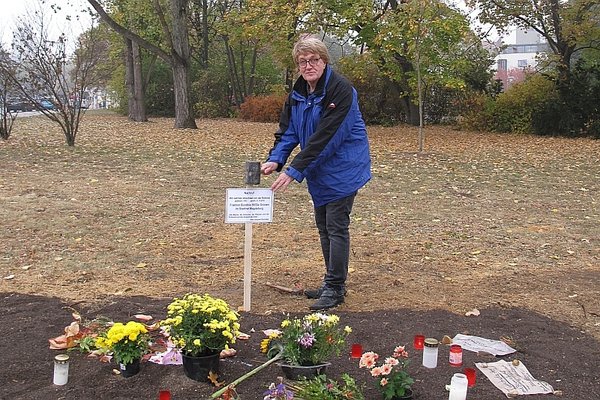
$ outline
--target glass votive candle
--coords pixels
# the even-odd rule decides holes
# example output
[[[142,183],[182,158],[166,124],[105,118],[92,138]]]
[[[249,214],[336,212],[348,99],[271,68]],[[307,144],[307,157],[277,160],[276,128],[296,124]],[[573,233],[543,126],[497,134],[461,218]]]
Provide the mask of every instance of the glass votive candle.
[[[162,390],[160,391],[159,392],[159,400],[171,400],[171,396],[170,391],[166,390]]]
[[[464,368],[463,372],[466,376],[468,381],[468,387],[472,387],[475,385],[476,381],[476,370],[473,368]]]
[[[69,356],[66,354],[60,354],[55,356],[54,363],[53,383],[56,385],[64,385],[68,382],[69,366]]]
[[[449,357],[449,363],[451,366],[458,367],[462,366],[462,348],[460,345],[454,344],[450,346]]]
[[[424,340],[423,360],[422,365],[427,368],[436,368],[438,359],[438,349],[439,343],[437,339],[433,338],[428,338]]]
[[[449,400],[466,400],[468,381],[467,377],[461,373],[456,373],[452,376],[450,387]]]
[[[361,358],[363,351],[362,345],[357,343],[351,345],[351,358]]]
[[[420,334],[414,336],[413,345],[414,349],[419,350],[423,350],[425,338],[425,336]]]

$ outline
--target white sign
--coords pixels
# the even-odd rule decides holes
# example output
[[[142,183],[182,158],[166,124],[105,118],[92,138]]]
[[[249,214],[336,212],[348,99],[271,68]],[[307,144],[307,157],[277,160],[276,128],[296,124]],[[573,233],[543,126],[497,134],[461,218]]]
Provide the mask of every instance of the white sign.
[[[273,193],[272,189],[258,188],[231,188],[227,190],[227,195],[225,209],[225,223],[257,223],[272,222],[273,208]]]

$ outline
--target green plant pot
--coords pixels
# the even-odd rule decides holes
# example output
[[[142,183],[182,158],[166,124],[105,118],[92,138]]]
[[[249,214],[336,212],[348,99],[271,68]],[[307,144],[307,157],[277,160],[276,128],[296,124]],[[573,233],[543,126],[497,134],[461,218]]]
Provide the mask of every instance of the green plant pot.
[[[281,363],[280,362],[280,366],[284,374],[288,379],[293,380],[299,380],[303,377],[310,379],[315,377],[318,375],[325,374],[326,368],[332,363],[324,363],[316,365],[303,366],[299,365],[292,365]]]
[[[191,379],[200,382],[209,382],[209,375],[211,372],[217,376],[219,372],[220,356],[220,352],[216,352],[205,356],[194,357],[183,354],[182,355],[183,366],[185,375]]]

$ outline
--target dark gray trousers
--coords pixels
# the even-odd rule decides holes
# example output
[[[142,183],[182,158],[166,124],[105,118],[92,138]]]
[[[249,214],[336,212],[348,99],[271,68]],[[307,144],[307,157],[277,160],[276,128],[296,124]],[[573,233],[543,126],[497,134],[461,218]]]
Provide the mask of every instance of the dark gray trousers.
[[[350,251],[350,237],[349,232],[350,216],[356,193],[352,195],[319,207],[315,207],[315,220],[319,233],[321,246],[326,268],[326,272],[324,280],[325,286],[335,290],[343,294],[347,277]]]

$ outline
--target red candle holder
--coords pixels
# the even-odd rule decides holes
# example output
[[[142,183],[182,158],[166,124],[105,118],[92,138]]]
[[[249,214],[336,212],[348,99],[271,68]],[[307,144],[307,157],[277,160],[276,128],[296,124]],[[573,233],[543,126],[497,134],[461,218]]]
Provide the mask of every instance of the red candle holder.
[[[413,343],[414,349],[419,350],[423,350],[424,346],[425,336],[423,335],[415,335],[414,338]]]
[[[162,390],[160,391],[159,392],[159,400],[171,400],[171,396],[170,391],[166,390]]]
[[[468,387],[472,387],[475,385],[476,381],[476,370],[473,368],[464,368],[464,370],[463,371],[467,378],[468,382]]]
[[[351,345],[351,358],[360,358],[362,357],[363,349],[361,344],[356,343]]]

